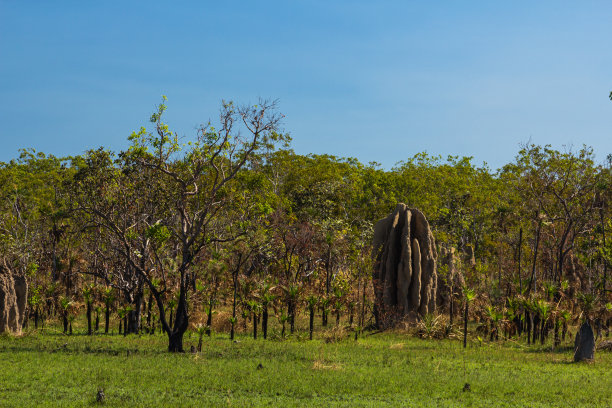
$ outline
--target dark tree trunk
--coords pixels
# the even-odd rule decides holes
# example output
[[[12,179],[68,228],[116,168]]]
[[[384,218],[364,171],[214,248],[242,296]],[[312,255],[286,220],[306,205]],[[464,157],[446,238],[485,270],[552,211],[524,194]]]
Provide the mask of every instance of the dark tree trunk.
[[[152,323],[151,319],[152,315],[152,311],[151,311],[153,300],[153,296],[151,292],[149,294],[149,298],[146,306],[147,308],[147,317],[146,319],[147,323],[147,327],[149,331],[149,333],[153,333],[154,332],[154,328],[152,328]],[[153,325],[154,327],[154,322]]]
[[[567,332],[568,325],[567,327],[567,323],[564,319],[562,326],[562,340],[565,341]]]
[[[454,311],[454,307],[453,290],[454,290],[452,285],[451,283],[450,290],[449,309],[449,324],[451,328],[453,324]]]
[[[526,312],[526,316],[527,328],[526,330],[527,334],[527,342],[529,346],[531,343],[531,329],[533,325],[533,320],[532,313],[530,312]]]
[[[87,335],[92,335],[92,318],[91,313],[92,311],[91,302],[87,302],[86,307],[86,312],[88,331]]]
[[[109,330],[110,309],[110,307],[107,303],[105,311],[105,334],[108,334]]]
[[[295,305],[293,301],[294,300],[290,300],[288,307],[288,315],[290,323],[290,333],[293,334],[295,329]]]
[[[173,332],[173,333],[169,335],[169,342],[168,351],[171,352],[184,352],[183,347],[183,338],[184,332],[183,332],[177,331],[179,332]]]
[[[309,308],[310,315],[309,324],[309,337],[311,341],[313,339],[314,323],[314,307],[312,306],[310,307]]]
[[[268,319],[268,306],[267,304],[263,306],[262,319],[262,325],[263,339],[267,339]]]
[[[213,302],[212,297],[209,303],[209,307],[207,315],[207,321],[206,326],[207,326],[206,330],[206,334],[210,337],[212,333],[212,324]]]
[[[68,331],[68,321],[67,316],[65,311],[63,314],[63,332],[65,335]]]
[[[257,314],[253,314],[253,338],[256,339],[257,339],[257,332],[258,322],[258,318]]]
[[[186,294],[187,287],[184,277],[182,280],[174,323],[174,326],[168,326],[168,328],[172,327],[172,329],[168,330],[169,342],[169,346],[168,348],[169,352],[183,352],[183,337],[188,327],[187,301]],[[160,309],[163,310],[163,306],[160,305]],[[184,271],[181,275],[184,276]],[[157,303],[161,302],[159,299]]]
[[[467,336],[468,322],[468,318],[469,304],[466,300],[465,304],[464,319],[464,332],[463,347],[466,348],[467,344]]]

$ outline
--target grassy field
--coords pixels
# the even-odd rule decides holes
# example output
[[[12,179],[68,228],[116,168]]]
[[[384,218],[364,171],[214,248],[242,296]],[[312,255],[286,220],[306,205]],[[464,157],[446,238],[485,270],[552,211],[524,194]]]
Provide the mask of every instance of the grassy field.
[[[224,333],[205,339],[202,353],[170,354],[164,351],[168,340],[163,336],[76,335],[66,336],[49,328],[45,333],[30,331],[20,338],[0,336],[0,407],[43,406],[96,406],[97,389],[104,389],[105,406],[169,406],[176,407],[229,406],[240,407],[263,406],[298,407],[306,406],[373,407],[612,407],[612,353],[598,352],[593,364],[573,364],[570,346],[554,353],[548,348],[530,348],[514,342],[484,343],[473,340],[465,351],[458,340],[421,340],[402,333],[366,333],[357,342],[350,337],[331,343],[318,339],[309,342],[305,335],[283,340],[255,340],[243,335],[232,343]],[[197,336],[193,334],[185,338],[186,348],[197,343]],[[470,390],[463,391],[467,382]]]

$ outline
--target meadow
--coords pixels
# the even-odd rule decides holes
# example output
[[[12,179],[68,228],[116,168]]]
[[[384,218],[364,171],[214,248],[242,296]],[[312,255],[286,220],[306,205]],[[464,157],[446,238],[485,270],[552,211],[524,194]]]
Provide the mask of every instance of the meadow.
[[[202,352],[168,353],[166,335],[84,335],[77,331],[71,336],[61,334],[59,328],[49,327],[44,330],[30,330],[20,337],[0,335],[0,407],[42,406],[97,406],[96,397],[99,390],[104,390],[104,406],[152,407],[157,406],[189,407],[193,406],[372,407],[608,407],[612,406],[612,353],[598,352],[594,363],[572,363],[572,348],[569,340],[554,352],[549,346],[530,346],[514,341],[486,342],[474,337],[464,350],[460,340],[423,340],[404,332],[364,332],[357,341],[351,333],[333,329],[318,332],[314,340],[308,341],[307,332],[299,332],[283,340],[275,330],[268,340],[254,339],[243,333],[232,342],[224,332],[204,337]],[[188,349],[199,341],[197,334],[189,331],[184,341]]]

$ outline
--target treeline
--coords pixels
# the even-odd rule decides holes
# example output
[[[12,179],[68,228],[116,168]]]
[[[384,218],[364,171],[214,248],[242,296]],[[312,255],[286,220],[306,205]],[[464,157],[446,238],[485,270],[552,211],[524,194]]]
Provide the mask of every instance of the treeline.
[[[130,136],[131,147],[117,154],[102,148],[74,157],[60,158],[24,149],[19,158],[0,165],[0,249],[5,269],[26,276],[29,283],[28,314],[34,325],[56,315],[69,333],[78,306],[86,311],[89,334],[108,325],[111,312],[120,315],[123,333],[151,332],[161,328],[169,337],[169,351],[183,351],[183,336],[190,325],[202,332],[210,329],[216,309],[232,310],[227,319],[232,338],[240,321],[253,321],[254,335],[267,336],[268,319],[273,318],[293,333],[298,312],[309,316],[311,337],[316,316],[325,325],[342,317],[359,330],[372,323],[372,229],[375,222],[390,213],[399,201],[421,210],[429,219],[440,254],[455,248],[466,285],[450,294],[459,302],[476,298],[478,305],[471,308],[473,317],[486,322],[485,329],[494,339],[503,328],[507,336],[527,330],[529,342],[545,338],[552,329],[556,340],[572,318],[589,318],[604,328],[610,316],[611,209],[612,157],[599,164],[591,148],[561,152],[546,146],[524,145],[515,160],[497,171],[474,164],[470,157],[440,157],[419,153],[387,171],[377,164],[325,155],[296,155],[289,147],[290,138],[279,129],[280,118],[273,103],[263,101],[257,106],[240,107],[224,102],[217,125],[202,125],[195,139],[185,143],[163,122],[164,104],[151,116],[152,130],[141,129]],[[444,283],[449,269],[439,258],[438,279]]]

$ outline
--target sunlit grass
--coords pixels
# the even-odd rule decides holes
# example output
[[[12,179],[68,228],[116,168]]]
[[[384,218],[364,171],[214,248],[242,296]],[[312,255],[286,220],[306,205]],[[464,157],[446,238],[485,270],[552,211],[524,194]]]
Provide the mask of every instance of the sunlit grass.
[[[458,407],[527,406],[532,407],[565,406],[611,407],[612,403],[612,353],[597,353],[594,364],[572,364],[571,346],[552,353],[549,347],[528,348],[521,343],[507,342],[491,343],[472,341],[465,350],[459,340],[422,340],[400,333],[366,333],[356,341],[351,337],[329,343],[319,339],[308,341],[305,335],[284,340],[256,340],[240,335],[237,342],[231,342],[225,333],[205,338],[202,353],[170,354],[164,351],[168,341],[163,335],[121,336],[117,335],[65,336],[51,329],[45,333],[31,331],[21,338],[0,336],[0,406],[75,406],[94,405],[98,389],[104,389],[105,406],[318,406],[375,407],[419,406]],[[185,338],[186,350],[197,343],[197,334]],[[466,382],[470,384],[470,391],[463,391]]]

